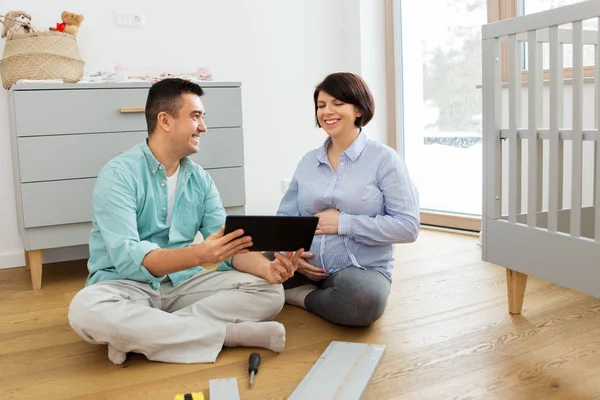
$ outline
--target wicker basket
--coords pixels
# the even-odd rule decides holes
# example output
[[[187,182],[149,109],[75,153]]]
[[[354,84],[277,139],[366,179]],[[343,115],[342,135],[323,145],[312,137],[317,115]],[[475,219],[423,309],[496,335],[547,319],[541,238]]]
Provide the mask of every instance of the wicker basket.
[[[0,74],[4,88],[8,89],[20,79],[31,79],[35,80],[46,79],[61,79],[66,83],[74,83],[81,79],[85,63],[80,56],[77,42],[75,36],[64,32],[42,31],[16,36],[6,41],[3,58],[0,62]]]

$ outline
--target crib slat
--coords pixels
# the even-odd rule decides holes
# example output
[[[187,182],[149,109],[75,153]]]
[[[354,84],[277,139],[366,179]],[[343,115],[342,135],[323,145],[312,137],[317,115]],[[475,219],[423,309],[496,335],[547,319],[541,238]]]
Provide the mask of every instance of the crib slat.
[[[544,126],[544,114],[543,93],[543,86],[544,74],[540,73],[536,75],[538,80],[537,87],[537,94],[538,98],[537,107],[538,107],[537,114],[537,125],[538,129]],[[537,66],[543,70],[543,43],[538,43],[537,56]]]
[[[559,191],[559,143],[561,142],[559,136],[559,116],[558,111],[562,104],[562,97],[559,97],[559,80],[561,81],[562,77],[559,73],[559,63],[562,64],[562,59],[559,59],[558,25],[550,28],[550,98],[549,127],[550,131],[549,152],[549,189],[548,212],[548,230],[555,233],[558,229],[558,219],[559,197],[562,197]]]
[[[600,142],[597,136],[594,145],[594,207],[596,211],[596,216],[594,224],[594,236],[597,242],[600,242],[600,163]],[[596,100],[594,104],[594,127],[597,131],[600,124],[600,29],[598,29],[597,35],[598,35],[599,44],[593,47],[596,52],[595,56],[594,70],[595,74],[594,79],[594,83],[596,91]],[[600,28],[600,18],[597,18],[599,28]]]
[[[596,184],[595,189],[595,198],[600,200],[600,184],[598,184],[598,180],[600,177],[600,144],[597,139],[595,143],[595,178],[594,180]],[[595,240],[600,243],[600,205],[597,199],[594,203],[595,209]]]
[[[558,60],[559,60],[557,72],[560,78],[558,81],[558,88],[557,95],[559,99],[558,120],[559,129],[564,126],[564,52],[563,54],[564,47],[562,43],[558,46]],[[563,199],[564,189],[563,185],[564,181],[564,141],[559,139],[558,146],[558,193],[559,191],[558,206],[559,210],[563,208]]]
[[[482,49],[483,55],[483,117],[484,125],[483,138],[485,161],[483,165],[483,178],[484,207],[483,214],[487,217],[482,221],[482,227],[485,234],[487,222],[486,218],[497,219],[501,218],[501,191],[502,187],[501,172],[502,151],[500,138],[502,94],[501,65],[501,43],[498,38],[484,40]],[[486,258],[486,241],[484,235],[482,251],[482,256]]]
[[[538,65],[538,59],[537,32],[534,30],[528,32],[528,76],[529,80],[528,89],[528,158],[528,190],[527,195],[528,199],[527,208],[527,225],[531,228],[535,228],[537,224],[538,194],[538,143],[537,138],[538,112],[538,87],[539,83],[538,76],[540,73]]]
[[[536,86],[537,90],[537,130],[544,126],[544,115],[543,92],[543,80],[544,76],[543,72],[543,44],[538,41],[538,48],[537,55],[538,59],[537,66],[541,70],[537,75],[538,82]],[[537,211],[542,211],[543,205],[543,195],[542,197],[544,186],[543,182],[544,160],[544,142],[538,135],[537,146]],[[539,30],[535,35],[539,37]]]
[[[598,131],[600,120],[600,68],[594,68],[595,75],[594,76],[595,101],[594,114],[594,128]],[[600,45],[596,44],[594,47],[595,57],[595,66],[600,67]],[[598,39],[600,40],[600,29],[596,33]],[[600,27],[600,17],[596,19]]]
[[[517,188],[516,195],[517,199],[516,206],[519,216],[522,212],[522,167],[523,159],[522,140],[519,140],[518,135],[518,129],[515,134],[516,140],[517,138],[516,147],[517,167],[515,172],[517,176],[516,184]],[[518,83],[517,85],[519,89],[516,93],[517,104],[517,127],[522,124],[522,69],[523,61],[522,48],[518,43],[517,47],[516,60],[516,69],[517,75],[516,80]]]
[[[581,233],[582,180],[582,134],[583,112],[583,55],[582,32],[582,21],[575,21],[573,25],[573,100],[572,104],[573,108],[572,112],[573,118],[572,155],[572,188],[571,197],[570,228],[572,237],[580,237]]]
[[[508,39],[508,60],[509,100],[509,206],[509,222],[513,223],[517,223],[517,216],[520,212],[521,194],[521,139],[517,136],[518,122],[520,118],[521,79],[520,56],[519,58],[520,49],[517,40],[516,35],[511,35]]]

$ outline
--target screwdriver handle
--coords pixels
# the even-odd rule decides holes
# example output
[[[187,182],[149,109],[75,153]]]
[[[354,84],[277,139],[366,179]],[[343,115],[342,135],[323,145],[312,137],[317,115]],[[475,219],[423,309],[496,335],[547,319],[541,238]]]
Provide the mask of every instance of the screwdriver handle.
[[[249,357],[249,367],[248,371],[249,373],[254,372],[256,375],[258,372],[258,368],[261,360],[259,354],[255,352],[253,352]]]

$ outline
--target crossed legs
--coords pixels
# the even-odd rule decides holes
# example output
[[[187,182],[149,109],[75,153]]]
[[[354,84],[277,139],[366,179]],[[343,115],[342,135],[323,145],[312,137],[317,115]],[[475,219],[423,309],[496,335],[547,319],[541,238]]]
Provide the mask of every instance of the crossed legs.
[[[281,285],[273,285],[258,277],[237,271],[201,271],[185,282],[176,287],[169,281],[162,284],[160,290],[154,290],[145,283],[123,280],[102,282],[82,289],[73,299],[69,311],[69,320],[72,327],[83,339],[91,343],[108,345],[110,360],[118,364],[124,362],[126,353],[133,352],[144,354],[149,360],[178,363],[193,363],[214,362],[223,346],[240,346],[263,347],[276,352],[282,351],[285,343],[285,331],[282,325],[275,321],[263,322],[274,318],[282,310],[284,299]]]
[[[364,270],[356,267],[347,267],[333,274],[321,281],[312,281],[300,273],[296,273],[293,278],[284,283],[286,303],[302,307],[336,324],[351,326],[367,326],[379,319],[383,314],[391,288],[391,282],[378,271],[371,269]]]

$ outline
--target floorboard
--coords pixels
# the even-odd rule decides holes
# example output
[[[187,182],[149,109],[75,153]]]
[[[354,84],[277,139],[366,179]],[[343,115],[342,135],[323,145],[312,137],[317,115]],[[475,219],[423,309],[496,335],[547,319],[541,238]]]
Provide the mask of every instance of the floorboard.
[[[437,231],[423,230],[416,244],[398,246],[393,288],[384,316],[369,328],[347,328],[333,325],[299,308],[286,306],[277,319],[285,324],[288,334],[285,352],[278,355],[261,350],[262,364],[253,389],[248,389],[247,358],[253,348],[224,349],[215,364],[180,365],[151,362],[140,355],[133,355],[123,366],[115,366],[107,359],[105,347],[87,344],[71,330],[66,319],[69,302],[83,285],[87,274],[85,262],[77,261],[44,266],[43,290],[31,291],[29,272],[22,268],[0,270],[0,399],[86,399],[103,400],[126,399],[172,399],[176,393],[203,391],[208,399],[209,379],[237,377],[242,399],[284,399],[288,397],[332,340],[386,344],[386,352],[365,393],[364,399],[600,399],[600,300],[533,278],[529,277],[522,314],[513,316],[508,313],[505,269],[482,261],[477,237]]]

